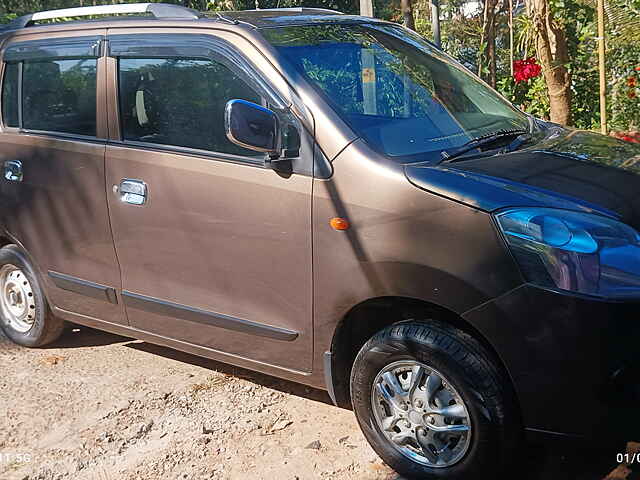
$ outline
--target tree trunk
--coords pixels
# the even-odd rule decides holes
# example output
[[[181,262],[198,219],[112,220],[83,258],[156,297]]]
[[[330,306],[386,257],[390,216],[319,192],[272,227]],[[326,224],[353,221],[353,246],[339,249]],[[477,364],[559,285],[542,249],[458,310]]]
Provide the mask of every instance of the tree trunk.
[[[513,15],[513,0],[509,0],[508,4],[509,12],[509,18],[508,22],[510,38],[510,72],[513,77],[514,71],[514,38]]]
[[[412,4],[412,0],[401,0],[401,9],[403,17],[403,22],[406,27],[412,30],[415,30],[415,25]]]
[[[494,15],[493,26],[489,33],[487,49],[487,53],[489,66],[489,70],[488,83],[494,88],[496,88],[497,82],[497,71],[495,31],[495,17]]]
[[[563,125],[571,125],[572,121],[571,114],[571,76],[566,66],[569,61],[567,42],[564,30],[556,23],[550,10],[548,0],[532,0],[531,5],[536,35],[536,49],[539,61],[542,68],[549,95],[551,115],[551,121]]]
[[[483,23],[482,27],[481,42],[481,47],[483,47],[483,54],[480,58],[479,74],[484,77],[491,86],[495,88],[497,80],[496,71],[496,49],[495,36],[496,9],[498,0],[485,0],[484,5]],[[488,75],[482,75],[484,65],[488,66]]]

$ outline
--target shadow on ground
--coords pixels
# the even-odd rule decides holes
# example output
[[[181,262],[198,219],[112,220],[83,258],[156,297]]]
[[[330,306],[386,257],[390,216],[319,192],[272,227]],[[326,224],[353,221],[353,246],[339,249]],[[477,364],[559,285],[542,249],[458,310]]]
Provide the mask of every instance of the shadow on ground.
[[[286,394],[301,397],[318,402],[333,405],[328,395],[325,391],[320,390],[300,384],[257,372],[201,357],[145,342],[132,341],[126,344],[127,347],[197,366],[228,375],[244,379],[253,383],[279,391]]]
[[[124,343],[134,341],[134,339],[125,337],[118,335],[81,326],[69,325],[65,330],[64,334],[55,342],[44,347],[44,349],[73,348],[103,346],[119,343]]]
[[[633,465],[617,464],[616,453],[623,453],[624,446],[611,448],[556,446],[527,445],[522,450],[520,458],[514,460],[515,467],[504,477],[511,480],[640,480],[640,462]],[[84,327],[74,327],[50,348],[72,348],[107,345],[118,343],[122,343],[127,347],[236,377],[288,394],[331,405],[328,395],[323,391],[253,371],[200,357],[168,348]],[[630,443],[627,447],[629,452],[640,451],[640,443]],[[402,478],[394,475],[386,480],[402,480]]]

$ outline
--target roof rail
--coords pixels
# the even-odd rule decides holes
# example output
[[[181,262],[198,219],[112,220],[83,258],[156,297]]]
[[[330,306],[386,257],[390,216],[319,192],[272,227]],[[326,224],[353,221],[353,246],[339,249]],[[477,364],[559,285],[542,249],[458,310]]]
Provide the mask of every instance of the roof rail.
[[[131,4],[102,5],[100,6],[80,7],[45,11],[25,15],[14,19],[9,25],[9,29],[16,29],[25,28],[35,21],[56,19],[60,18],[77,17],[99,15],[110,15],[140,13],[149,13],[158,19],[196,19],[201,17],[201,14],[195,10],[178,5],[158,3],[135,3]]]
[[[344,15],[344,13],[339,11],[330,9],[314,7],[281,7],[277,8],[272,8],[250,9],[245,11],[262,12],[296,12],[303,13],[306,11],[320,11],[329,13],[336,14]]]

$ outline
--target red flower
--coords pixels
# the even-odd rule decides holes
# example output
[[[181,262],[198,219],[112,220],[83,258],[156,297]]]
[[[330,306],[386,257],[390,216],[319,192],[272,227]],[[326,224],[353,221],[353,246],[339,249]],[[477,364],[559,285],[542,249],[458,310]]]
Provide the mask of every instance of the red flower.
[[[635,69],[636,71],[640,71],[640,66],[636,66]]]
[[[535,77],[539,76],[542,70],[541,66],[537,64],[535,58],[532,57],[527,59],[515,61],[513,65],[514,69],[514,78],[517,83],[523,82]]]
[[[632,90],[628,92],[627,96],[631,99],[637,98],[635,97],[637,96],[635,91],[633,90]]]
[[[636,78],[634,77],[629,77],[627,80],[627,85],[630,87],[635,87],[636,85]]]
[[[639,132],[631,131],[629,132],[611,132],[610,134],[615,137],[621,140],[634,143],[640,143],[640,136]]]

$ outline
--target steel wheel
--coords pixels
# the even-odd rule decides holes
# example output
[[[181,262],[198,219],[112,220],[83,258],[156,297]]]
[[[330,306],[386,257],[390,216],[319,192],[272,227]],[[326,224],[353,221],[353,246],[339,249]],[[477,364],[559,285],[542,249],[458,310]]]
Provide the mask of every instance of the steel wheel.
[[[36,317],[36,306],[33,291],[30,283],[27,277],[22,270],[11,264],[5,264],[0,270],[0,304],[4,318],[11,327],[18,332],[22,333],[26,333],[33,327]]]
[[[374,381],[371,398],[373,412],[379,428],[392,446],[409,459],[429,467],[449,467],[460,461],[464,456],[470,444],[471,434],[471,423],[467,408],[460,396],[448,381],[440,373],[424,364],[413,360],[403,360],[389,364],[379,372]]]

